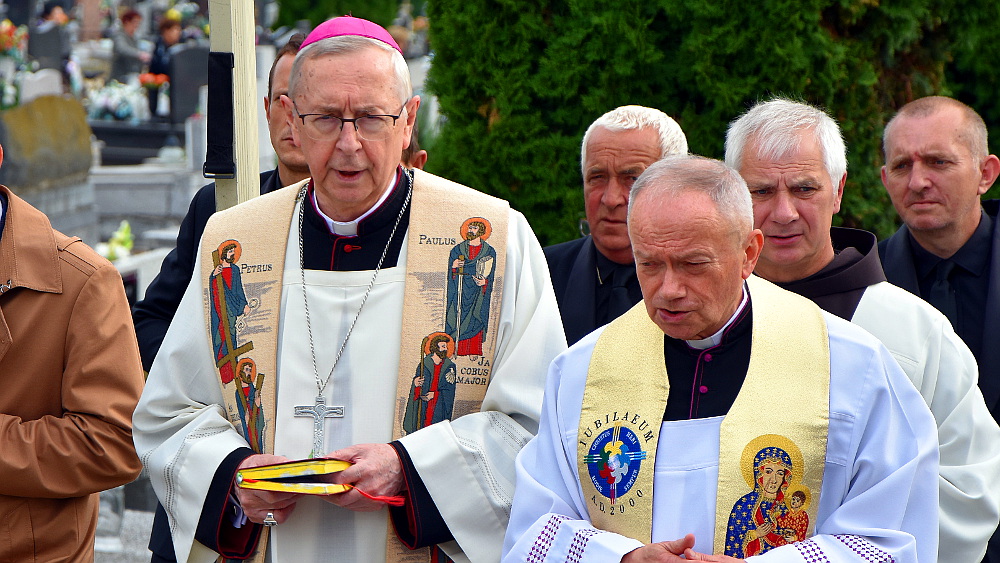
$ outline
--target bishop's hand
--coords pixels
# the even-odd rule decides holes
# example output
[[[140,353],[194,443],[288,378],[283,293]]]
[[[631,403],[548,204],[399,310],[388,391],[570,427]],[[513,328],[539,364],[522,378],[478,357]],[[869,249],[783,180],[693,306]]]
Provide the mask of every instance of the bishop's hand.
[[[301,494],[267,491],[234,487],[236,495],[242,509],[250,521],[261,524],[268,513],[273,513],[273,518],[280,524],[290,516]],[[267,454],[255,454],[245,459],[239,466],[239,470],[291,461],[286,457]]]
[[[331,476],[334,483],[350,484],[372,496],[396,496],[404,489],[404,482],[400,460],[395,450],[388,444],[359,444],[329,453],[324,457],[352,462],[352,466]],[[365,497],[355,490],[321,497],[329,502],[347,509],[366,512],[382,509],[386,504]]]

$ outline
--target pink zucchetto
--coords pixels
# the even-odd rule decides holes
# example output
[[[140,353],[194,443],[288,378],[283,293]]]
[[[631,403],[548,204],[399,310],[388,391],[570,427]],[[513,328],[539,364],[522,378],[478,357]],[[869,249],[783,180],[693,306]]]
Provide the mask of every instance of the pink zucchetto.
[[[400,47],[387,31],[379,25],[367,20],[347,15],[331,19],[317,26],[307,37],[301,45],[302,50],[311,44],[327,38],[342,36],[360,36],[382,41],[401,53]]]

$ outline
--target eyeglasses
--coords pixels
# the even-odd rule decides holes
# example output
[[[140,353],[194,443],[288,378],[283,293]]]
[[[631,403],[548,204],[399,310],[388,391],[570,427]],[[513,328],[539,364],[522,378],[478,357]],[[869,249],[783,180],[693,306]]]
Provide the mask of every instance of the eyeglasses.
[[[359,137],[368,141],[379,141],[388,137],[391,130],[401,116],[405,108],[405,102],[397,115],[385,114],[374,114],[364,115],[354,118],[346,118],[324,113],[311,113],[303,114],[298,112],[297,106],[295,106],[296,113],[302,121],[302,132],[307,136],[318,141],[333,141],[338,139],[345,123],[352,123]]]

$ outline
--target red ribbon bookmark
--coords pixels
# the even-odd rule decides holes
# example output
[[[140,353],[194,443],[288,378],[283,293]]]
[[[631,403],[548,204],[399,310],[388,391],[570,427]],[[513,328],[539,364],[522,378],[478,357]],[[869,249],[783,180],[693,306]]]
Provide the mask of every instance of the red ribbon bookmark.
[[[405,497],[401,496],[379,496],[368,493],[350,484],[345,484],[343,485],[356,491],[365,497],[371,500],[384,503],[391,506],[399,507],[405,505]],[[243,477],[243,482],[250,483],[255,483],[260,482],[260,480],[252,479]]]
[[[378,496],[372,495],[351,485],[347,485],[365,497],[371,500],[384,503],[391,506],[399,507],[405,505],[405,497],[401,496]]]

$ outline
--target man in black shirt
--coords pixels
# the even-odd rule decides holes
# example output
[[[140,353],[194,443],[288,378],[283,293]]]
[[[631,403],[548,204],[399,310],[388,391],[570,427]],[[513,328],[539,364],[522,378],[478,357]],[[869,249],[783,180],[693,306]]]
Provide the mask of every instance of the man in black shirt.
[[[884,129],[883,142],[886,163],[881,172],[882,180],[896,210],[904,224],[893,236],[878,245],[887,280],[925,299],[949,317],[956,331],[973,353],[979,366],[979,386],[994,418],[1000,417],[1000,347],[991,344],[989,337],[1000,331],[1000,229],[997,222],[998,200],[981,202],[979,197],[990,188],[1000,172],[1000,159],[988,153],[987,130],[982,118],[971,108],[959,101],[944,97],[934,96],[916,100],[902,107]],[[993,535],[984,561],[1000,562],[1000,537]]]
[[[180,227],[176,246],[163,261],[160,272],[146,290],[144,298],[134,305],[133,314],[144,370],[148,371],[192,275],[199,242],[209,217],[216,211],[215,184],[211,183],[201,188],[193,199]],[[297,33],[277,53],[270,72],[268,94],[264,102],[271,142],[278,159],[277,169],[261,173],[260,181],[261,195],[307,178],[309,173],[300,149],[292,143],[290,123],[285,109],[279,100],[280,96],[286,94],[293,60],[305,36]]]
[[[581,162],[584,184],[583,193],[589,234],[585,237],[544,248],[568,343],[572,344],[596,328],[609,322],[626,311],[642,299],[626,226],[626,213],[630,188],[638,176],[652,163],[665,156],[687,153],[687,142],[683,132],[674,120],[659,110],[638,106],[623,106],[604,114],[589,127],[583,138]]]
[[[211,183],[201,188],[195,196],[181,225],[176,246],[164,259],[160,272],[146,290],[145,295],[133,308],[133,317],[144,371],[149,370],[185,290],[191,279],[200,240],[209,217],[216,211],[215,184]],[[264,102],[271,142],[278,159],[277,169],[261,173],[260,181],[261,195],[308,178],[309,173],[300,149],[293,144],[288,113],[278,99],[287,92],[293,59],[306,36],[296,33],[277,53],[270,72],[268,94]],[[158,505],[149,544],[153,562],[175,561],[167,518],[162,506]]]

